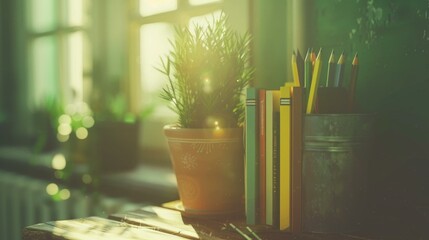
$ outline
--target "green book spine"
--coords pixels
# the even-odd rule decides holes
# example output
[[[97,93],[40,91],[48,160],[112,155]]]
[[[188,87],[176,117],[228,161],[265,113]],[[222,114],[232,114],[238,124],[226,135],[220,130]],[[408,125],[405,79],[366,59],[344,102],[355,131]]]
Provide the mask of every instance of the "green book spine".
[[[253,88],[248,88],[246,94],[246,147],[245,184],[245,193],[246,197],[245,200],[246,220],[247,224],[256,224],[258,216],[257,212],[259,190],[258,183],[259,182],[258,175],[259,168],[258,165],[259,156],[258,151],[258,110],[257,106],[258,98],[257,89]]]

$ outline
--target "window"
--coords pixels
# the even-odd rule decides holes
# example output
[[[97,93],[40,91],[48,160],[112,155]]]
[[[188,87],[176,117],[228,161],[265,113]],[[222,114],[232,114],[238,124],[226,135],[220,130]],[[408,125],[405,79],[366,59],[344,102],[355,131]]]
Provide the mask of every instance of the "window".
[[[89,46],[88,32],[89,18],[87,15],[90,1],[86,0],[66,0],[62,1],[52,0],[26,0],[27,18],[27,25],[28,33],[27,37],[28,55],[28,78],[29,88],[28,107],[33,108],[42,107],[47,99],[54,99],[64,106],[73,102],[77,102],[86,101],[90,92],[91,78],[91,56]]]

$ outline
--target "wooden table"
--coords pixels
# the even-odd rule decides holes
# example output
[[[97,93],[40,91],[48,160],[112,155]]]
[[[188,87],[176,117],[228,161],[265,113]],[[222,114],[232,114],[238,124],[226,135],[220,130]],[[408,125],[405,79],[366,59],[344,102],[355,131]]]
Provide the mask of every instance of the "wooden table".
[[[171,240],[182,239],[236,240],[245,239],[259,239],[248,231],[242,217],[232,217],[228,219],[193,219],[182,216],[181,212],[169,208],[154,206],[148,206],[132,211],[111,215],[109,219],[97,217],[91,217],[42,223],[26,227],[23,231],[23,240],[57,240],[72,239],[76,240],[113,239],[132,239],[141,240],[146,239],[150,240],[165,239]],[[293,234],[286,232],[281,232],[264,225],[250,226],[251,230],[261,239],[268,240],[323,240],[327,239],[332,240],[344,240],[369,239],[369,238],[340,234],[321,234],[311,233]],[[231,223],[240,230],[235,229],[230,225]]]

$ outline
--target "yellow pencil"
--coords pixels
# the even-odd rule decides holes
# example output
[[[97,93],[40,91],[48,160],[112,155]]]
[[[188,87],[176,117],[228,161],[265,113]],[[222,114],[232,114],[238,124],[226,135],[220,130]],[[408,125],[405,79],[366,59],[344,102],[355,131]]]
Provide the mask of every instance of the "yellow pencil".
[[[291,64],[292,66],[292,70],[294,86],[300,86],[299,74],[298,70],[297,59],[297,55],[293,51]]]
[[[349,109],[351,113],[354,110],[355,106],[355,99],[356,83],[358,72],[359,63],[358,60],[358,54],[356,53],[353,59],[352,63],[351,76],[349,88]]]
[[[312,76],[311,85],[309,94],[308,99],[306,113],[309,114],[313,112],[314,110],[317,94],[318,87],[319,83],[320,72],[321,60],[321,49],[320,49],[315,61],[314,68]]]

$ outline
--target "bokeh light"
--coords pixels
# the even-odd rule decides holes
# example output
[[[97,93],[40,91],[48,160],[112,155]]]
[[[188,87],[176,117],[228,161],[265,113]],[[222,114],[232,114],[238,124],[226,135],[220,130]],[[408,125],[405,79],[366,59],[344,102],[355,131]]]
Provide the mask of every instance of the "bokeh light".
[[[66,166],[66,160],[64,155],[62,154],[56,154],[53,158],[51,164],[52,168],[58,170],[63,170]]]
[[[47,185],[46,190],[47,193],[52,196],[58,193],[59,189],[57,184],[53,183],[51,183]]]
[[[59,192],[59,196],[61,200],[66,200],[70,198],[71,194],[69,190],[67,189],[63,189]]]
[[[87,138],[88,136],[88,130],[86,128],[82,127],[81,127],[77,129],[76,132],[76,136],[77,138],[82,140]]]

